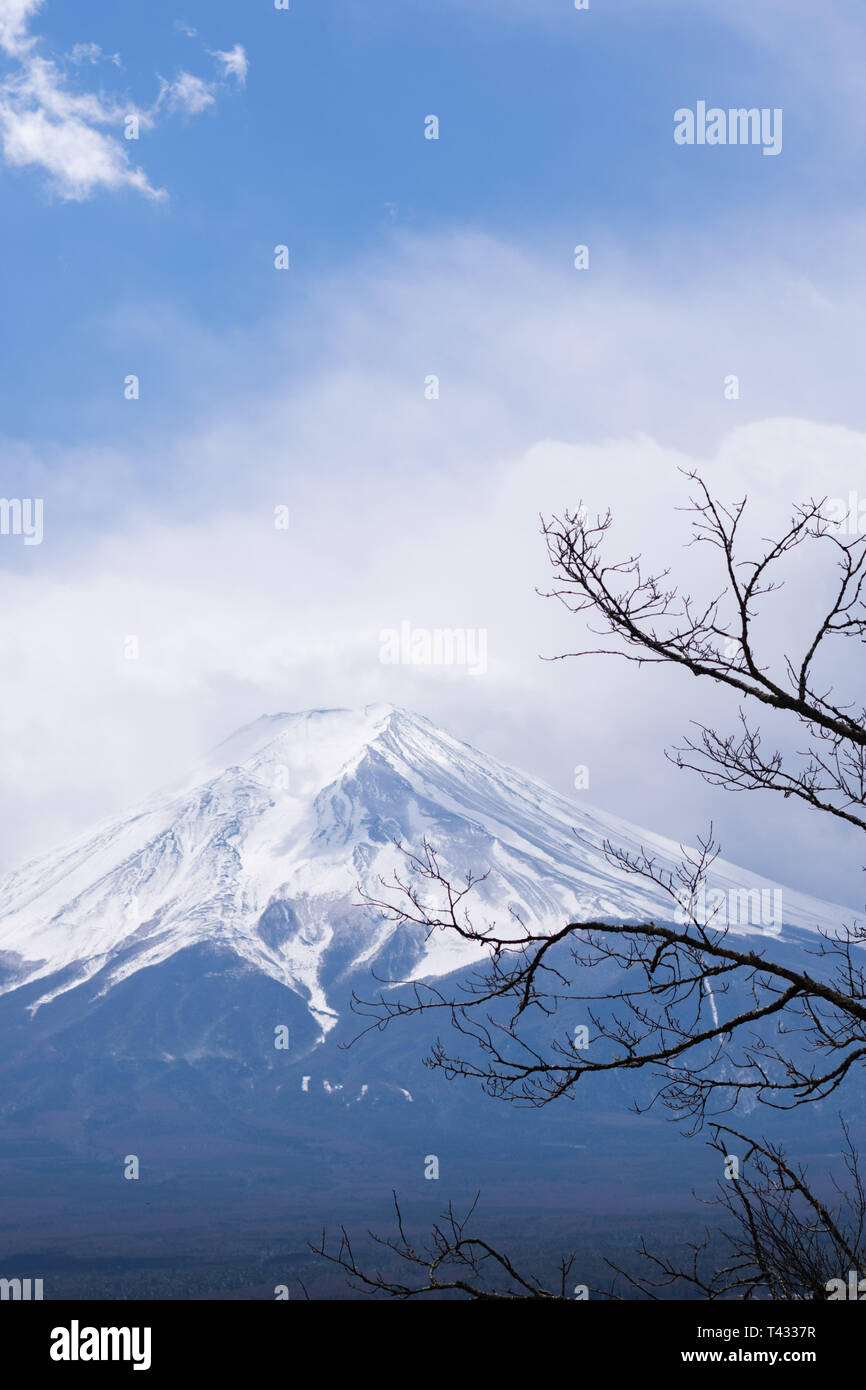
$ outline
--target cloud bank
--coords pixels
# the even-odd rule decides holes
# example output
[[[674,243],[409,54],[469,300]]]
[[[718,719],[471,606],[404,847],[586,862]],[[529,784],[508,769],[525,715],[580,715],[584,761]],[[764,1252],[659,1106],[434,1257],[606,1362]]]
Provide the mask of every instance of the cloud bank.
[[[281,312],[226,350],[226,380],[244,355],[262,386],[229,398],[215,369],[212,400],[198,423],[148,455],[145,423],[135,416],[136,447],[106,455],[103,480],[93,450],[61,451],[38,483],[45,497],[45,541],[30,550],[6,536],[0,555],[0,646],[6,657],[0,716],[20,733],[6,759],[7,863],[125,805],[184,768],[203,748],[263,712],[388,700],[417,709],[469,740],[569,791],[576,764],[591,769],[586,798],[681,839],[695,836],[712,813],[728,857],[835,900],[855,901],[861,879],[844,834],[815,848],[815,822],[786,813],[784,832],[769,815],[756,827],[728,800],[668,767],[662,754],[698,716],[735,724],[736,708],[674,672],[637,673],[623,663],[541,661],[584,644],[584,630],[557,605],[536,595],[549,578],[537,514],[583,503],[614,512],[616,555],[638,550],[700,589],[712,582],[686,543],[684,468],[699,467],[726,498],[751,495],[754,538],[773,532],[800,498],[866,490],[866,432],[856,346],[862,334],[866,288],[853,231],[850,247],[837,246],[817,281],[797,265],[746,264],[715,282],[698,263],[669,283],[662,267],[620,266],[608,281],[556,268],[492,238],[396,239],[382,256],[335,273],[286,324]],[[402,624],[487,632],[487,671],[383,664],[380,633]],[[791,640],[808,607],[797,587],[772,610],[772,633]],[[96,523],[74,510],[84,496],[118,494],[118,512]],[[172,320],[170,339],[181,357],[201,338]],[[725,400],[723,382],[734,369],[744,385],[739,401]],[[289,343],[303,343],[308,366],[290,363]],[[439,377],[438,399],[424,390],[431,374]],[[137,638],[137,658],[124,655],[129,636]],[[287,508],[288,527],[275,525],[277,508]]]

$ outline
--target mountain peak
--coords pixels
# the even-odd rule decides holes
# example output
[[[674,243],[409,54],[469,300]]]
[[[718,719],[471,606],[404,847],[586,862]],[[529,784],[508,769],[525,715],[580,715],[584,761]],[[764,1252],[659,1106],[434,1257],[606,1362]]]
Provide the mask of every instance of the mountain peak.
[[[358,710],[334,709],[267,715],[238,730],[196,765],[186,783],[0,880],[0,948],[21,962],[6,990],[43,981],[35,1006],[91,980],[103,992],[136,971],[192,946],[219,944],[249,966],[298,993],[324,1027],[332,1016],[327,983],[338,960],[343,973],[395,957],[411,978],[442,975],[479,957],[479,946],[398,926],[358,904],[357,884],[375,894],[403,863],[395,842],[417,847],[425,836],[434,845],[447,872],[486,874],[477,891],[477,916],[505,919],[511,911],[540,930],[553,929],[568,920],[671,920],[675,907],[656,887],[613,870],[602,851],[604,841],[653,854],[664,867],[679,863],[680,846],[570,798],[481,753],[409,711],[381,702]],[[799,928],[843,921],[843,911],[785,891],[785,923]],[[766,880],[719,861],[712,875],[727,893],[778,891]],[[762,930],[748,919],[734,930]]]
[[[359,709],[333,708],[266,714],[240,728],[213,748],[194,765],[185,783],[186,787],[230,769],[242,767],[251,770],[282,766],[291,771],[306,771],[305,781],[318,772],[320,785],[324,785],[338,775],[343,767],[353,764],[366,748],[399,723],[406,730],[433,726],[418,716],[389,703],[373,703]]]

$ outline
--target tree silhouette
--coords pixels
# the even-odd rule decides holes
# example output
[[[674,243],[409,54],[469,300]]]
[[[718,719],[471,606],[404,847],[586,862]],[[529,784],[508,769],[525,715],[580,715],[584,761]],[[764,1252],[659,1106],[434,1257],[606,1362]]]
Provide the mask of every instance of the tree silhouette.
[[[821,930],[793,962],[773,936],[742,938],[716,906],[706,910],[706,890],[719,849],[710,830],[672,871],[650,853],[627,851],[607,840],[595,848],[622,874],[643,878],[668,897],[670,917],[638,922],[577,920],[545,934],[510,912],[504,924],[474,921],[469,904],[478,876],[445,868],[435,845],[402,846],[406,868],[362,901],[396,922],[455,935],[486,948],[486,963],[458,984],[417,982],[353,1004],[371,1030],[407,1017],[442,1012],[452,1041],[437,1039],[426,1065],[479,1083],[489,1095],[520,1105],[543,1106],[571,1095],[586,1078],[605,1073],[640,1072],[653,1077],[652,1096],[693,1133],[708,1125],[711,1145],[723,1155],[732,1136],[747,1148],[748,1176],[719,1186],[716,1203],[726,1221],[724,1254],[714,1257],[712,1237],[692,1247],[684,1264],[671,1263],[642,1248],[646,1276],[611,1269],[647,1297],[671,1286],[707,1297],[821,1298],[830,1279],[864,1269],[864,1200],[856,1151],[843,1120],[846,1179],[837,1185],[835,1208],[820,1199],[805,1172],[788,1161],[782,1148],[720,1122],[750,1103],[786,1111],[831,1096],[866,1057],[866,997],[862,925]],[[604,554],[612,514],[590,520],[584,507],[541,522],[554,577],[550,593],[606,642],[555,659],[612,654],[639,663],[667,663],[733,690],[741,697],[737,730],[725,735],[704,725],[668,755],[679,768],[696,771],[713,787],[792,795],[820,812],[866,830],[866,708],[836,695],[828,671],[838,639],[865,640],[866,537],[843,535],[825,500],[798,505],[781,537],[766,541],[756,558],[740,559],[740,536],[747,500],[724,506],[691,471],[691,543],[716,549],[721,573],[715,596],[700,602],[671,583],[670,571],[648,572],[638,554],[611,563]],[[433,1282],[443,1268],[468,1276],[447,1286],[470,1297],[566,1297],[563,1274],[558,1292],[515,1270],[506,1256],[471,1238],[450,1209],[423,1252],[406,1242],[398,1207],[399,1239],[389,1248],[430,1276],[416,1285],[364,1280],[347,1237],[331,1256],[324,1236],[317,1252],[336,1260],[361,1285],[402,1298],[444,1287]],[[789,557],[804,548],[831,561],[828,598],[820,620],[802,636],[798,650],[773,663],[762,655],[756,629],[762,601],[785,585]],[[756,718],[763,708],[786,720],[802,745],[796,752],[769,751]],[[556,1017],[579,1000],[591,1023],[588,1046],[578,1046]],[[524,1023],[546,1019],[546,1037],[528,1036]]]

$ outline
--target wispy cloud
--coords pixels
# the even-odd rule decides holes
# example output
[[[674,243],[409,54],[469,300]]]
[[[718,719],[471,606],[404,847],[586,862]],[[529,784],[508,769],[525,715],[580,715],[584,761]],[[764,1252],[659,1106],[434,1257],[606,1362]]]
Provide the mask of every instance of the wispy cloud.
[[[67,200],[84,201],[98,189],[115,190],[131,188],[154,199],[165,195],[153,187],[143,169],[132,163],[121,139],[110,133],[109,127],[121,125],[131,111],[100,93],[75,93],[69,89],[56,63],[29,54],[18,70],[0,86],[0,139],[5,162],[15,168],[36,167],[48,174],[51,188]]]
[[[94,42],[76,43],[68,56],[74,64],[79,65],[86,62],[95,65],[101,61],[107,61],[118,67],[121,67],[120,54],[105,54],[100,45]]]
[[[12,63],[11,71],[0,83],[0,150],[9,167],[38,169],[47,175],[50,189],[64,199],[83,202],[99,191],[133,190],[153,200],[166,197],[166,190],[154,186],[145,171],[131,160],[127,142],[130,117],[141,127],[152,127],[159,113],[198,115],[215,104],[218,85],[181,70],[173,81],[162,81],[155,101],[149,109],[103,92],[75,90],[59,62],[36,52],[43,40],[31,32],[31,24],[44,0],[0,0],[0,50]],[[119,55],[104,54],[98,43],[80,41],[65,57],[77,70],[104,60],[120,67]],[[243,83],[246,73],[246,54],[238,44],[230,51],[218,54],[226,73]]]
[[[241,85],[245,84],[249,65],[246,51],[242,45],[236,44],[231,50],[227,51],[216,50],[211,52],[211,56],[217,59],[223,66],[225,75],[235,77]]]
[[[117,141],[83,121],[73,118],[53,122],[42,109],[14,109],[5,103],[0,109],[4,159],[14,167],[41,167],[50,177],[57,191],[69,200],[84,201],[98,188],[113,190],[128,187],[154,198],[165,196],[164,191],[153,188],[142,168],[132,165]]]
[[[181,71],[173,82],[163,84],[159,102],[166,101],[171,111],[182,111],[192,115],[199,114],[215,104],[216,97],[212,85],[186,71]]]
[[[0,0],[0,48],[9,55],[19,56],[27,52],[36,40],[28,33],[30,20],[42,6],[43,0]]]

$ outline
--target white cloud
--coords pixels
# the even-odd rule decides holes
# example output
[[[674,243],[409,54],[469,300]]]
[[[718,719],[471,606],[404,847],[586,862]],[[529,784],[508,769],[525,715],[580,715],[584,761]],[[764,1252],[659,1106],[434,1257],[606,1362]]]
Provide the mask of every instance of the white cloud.
[[[213,87],[199,78],[185,71],[181,71],[173,82],[164,84],[162,96],[167,100],[170,110],[180,110],[192,115],[199,114],[216,103]]]
[[[87,62],[94,65],[103,60],[110,62],[116,66],[121,67],[120,54],[105,54],[100,46],[94,42],[75,44],[69,55],[70,60],[77,65]]]
[[[153,186],[145,171],[131,162],[129,147],[122,137],[125,120],[135,115],[143,127],[152,126],[160,110],[198,115],[215,104],[215,85],[183,70],[173,82],[162,82],[156,102],[148,109],[102,92],[73,90],[56,61],[34,53],[40,39],[30,33],[29,24],[40,8],[43,0],[0,0],[0,49],[18,64],[0,83],[0,149],[10,167],[40,169],[47,175],[50,189],[66,200],[82,201],[101,191],[133,190],[155,200],[164,197],[166,191]],[[77,69],[104,60],[120,66],[119,55],[106,55],[96,42],[80,42],[66,56]],[[227,72],[243,81],[247,60],[241,46],[220,56]]]
[[[198,427],[96,464],[93,447],[55,457],[45,488],[45,542],[23,554],[0,542],[0,648],[5,654],[0,720],[19,735],[7,752],[0,798],[5,863],[128,803],[184,768],[196,751],[264,711],[387,700],[417,708],[463,737],[569,791],[575,763],[591,767],[591,800],[679,838],[691,838],[712,814],[729,858],[831,898],[850,900],[861,884],[834,843],[815,856],[812,821],[743,817],[741,806],[676,773],[661,756],[696,716],[735,726],[736,710],[693,680],[613,662],[544,663],[538,657],[582,646],[581,623],[535,593],[549,578],[537,514],[577,503],[614,510],[613,554],[640,550],[701,586],[701,548],[686,550],[685,487],[676,467],[699,464],[726,499],[750,491],[757,531],[771,535],[791,502],[815,492],[843,497],[862,484],[866,426],[857,348],[866,322],[866,276],[858,263],[860,228],[846,248],[826,238],[820,267],[813,265],[814,238],[802,224],[790,242],[795,267],[730,261],[717,276],[719,228],[684,268],[681,253],[620,265],[613,280],[564,279],[552,257],[536,260],[482,236],[414,242],[395,236],[386,256],[341,268],[288,328],[280,318],[224,343],[225,377],[199,334],[153,312],[152,331],[182,359],[206,360],[215,382]],[[377,633],[406,619],[420,627],[488,629],[489,672],[474,681],[455,671],[381,666]],[[123,477],[123,505],[115,528],[71,528],[70,500],[101,495]],[[725,402],[721,383],[731,369],[742,374],[742,400]],[[254,388],[249,398],[237,393],[237,362],[248,359]],[[141,659],[124,662],[121,643],[129,633],[140,637]],[[440,400],[424,400],[424,379],[432,371],[441,376]],[[290,531],[274,530],[273,507],[290,506]],[[783,601],[779,631],[795,626]]]
[[[236,44],[230,51],[211,51],[211,56],[217,59],[222,65],[226,76],[234,76],[241,85],[245,85],[249,64],[245,49],[241,44]]]
[[[51,120],[43,109],[12,109],[7,103],[0,103],[0,125],[4,158],[13,167],[39,167],[49,174],[57,191],[68,200],[84,201],[98,188],[113,190],[129,187],[154,198],[164,195],[152,187],[143,170],[131,164],[119,142],[74,116],[60,121]]]
[[[8,54],[15,56],[23,55],[31,48],[36,40],[28,34],[29,23],[31,19],[41,7],[43,0],[0,0],[0,47]]]
[[[101,94],[72,92],[64,83],[62,76],[55,62],[34,56],[18,77],[9,80],[3,91],[23,108],[29,105],[44,113],[47,117],[62,122],[72,117],[97,125],[108,125],[120,122],[129,108],[108,100]]]
[[[94,42],[88,42],[86,43],[76,43],[69,54],[71,61],[76,64],[80,64],[86,61],[95,64],[100,60],[102,54],[102,50],[100,46]]]
[[[55,62],[29,55],[18,72],[0,86],[0,140],[5,161],[14,168],[37,167],[48,174],[52,188],[67,200],[82,201],[99,189],[118,190],[127,186],[154,199],[164,195],[152,186],[143,170],[132,163],[122,141],[102,128],[121,124],[129,110],[95,93],[74,93],[67,87]]]

